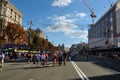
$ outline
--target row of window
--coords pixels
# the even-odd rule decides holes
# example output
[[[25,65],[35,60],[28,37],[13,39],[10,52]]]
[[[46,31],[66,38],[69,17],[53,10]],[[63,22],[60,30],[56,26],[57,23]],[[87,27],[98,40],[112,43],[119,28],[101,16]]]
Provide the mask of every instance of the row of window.
[[[6,16],[7,16],[7,18],[11,20],[13,22],[21,23],[22,18],[21,17],[17,12],[9,7],[3,3],[2,5],[1,3],[1,15]]]
[[[114,35],[114,13],[112,12],[109,13],[111,14],[108,14],[96,24],[89,30],[89,37],[90,39],[95,38],[104,38],[113,37]]]

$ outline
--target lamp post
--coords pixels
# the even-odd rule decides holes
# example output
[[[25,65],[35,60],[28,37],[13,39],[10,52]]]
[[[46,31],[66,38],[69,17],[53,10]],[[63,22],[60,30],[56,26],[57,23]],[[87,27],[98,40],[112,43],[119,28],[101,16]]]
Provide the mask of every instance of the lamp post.
[[[29,28],[27,32],[28,32],[28,43],[29,53],[31,48],[31,46],[30,48],[31,42],[31,27],[34,25],[32,21],[28,21]]]
[[[49,50],[48,40],[48,36],[46,34],[46,42],[47,50]]]

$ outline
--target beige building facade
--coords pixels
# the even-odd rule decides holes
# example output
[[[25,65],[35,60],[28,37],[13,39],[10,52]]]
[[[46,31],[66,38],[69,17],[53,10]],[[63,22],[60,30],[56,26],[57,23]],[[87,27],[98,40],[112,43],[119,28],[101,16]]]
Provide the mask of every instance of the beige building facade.
[[[22,18],[23,14],[8,0],[0,0],[0,44],[4,44],[8,42],[8,39],[4,32],[4,31],[6,28],[8,22],[9,22],[21,25],[22,27]]]
[[[7,25],[7,21],[8,22],[14,23],[22,25],[22,15],[23,15],[12,3],[8,0],[0,0],[0,17],[6,26]]]

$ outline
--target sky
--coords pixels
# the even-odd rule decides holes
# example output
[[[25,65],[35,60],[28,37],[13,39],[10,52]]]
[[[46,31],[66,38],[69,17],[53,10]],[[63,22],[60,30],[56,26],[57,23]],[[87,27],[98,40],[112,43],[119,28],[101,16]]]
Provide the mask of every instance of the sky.
[[[48,40],[53,43],[53,44],[57,46],[59,44],[65,44],[66,47],[71,47],[72,44],[77,44],[81,42],[88,42],[88,32],[89,26],[92,22],[92,18],[90,16],[91,12],[90,11],[83,2],[83,0],[10,0],[10,1],[16,8],[22,12],[23,16],[23,20],[22,25],[26,27],[24,28],[29,28],[28,22],[31,21],[33,22],[34,26],[31,27],[34,29],[39,28],[48,36]],[[113,4],[117,1],[115,0],[86,0],[87,4],[89,5],[90,9],[94,10],[94,14],[95,13],[97,17],[93,20],[96,22],[110,7],[110,3]]]

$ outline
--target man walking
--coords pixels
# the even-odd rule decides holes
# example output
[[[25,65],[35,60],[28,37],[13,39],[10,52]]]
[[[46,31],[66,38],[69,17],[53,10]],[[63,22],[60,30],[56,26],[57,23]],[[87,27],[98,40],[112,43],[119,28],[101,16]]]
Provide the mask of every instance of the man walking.
[[[67,56],[68,56],[66,52],[64,50],[63,53],[63,64],[66,65]]]
[[[62,63],[62,61],[63,55],[61,51],[59,51],[58,54],[58,61],[59,67]]]

